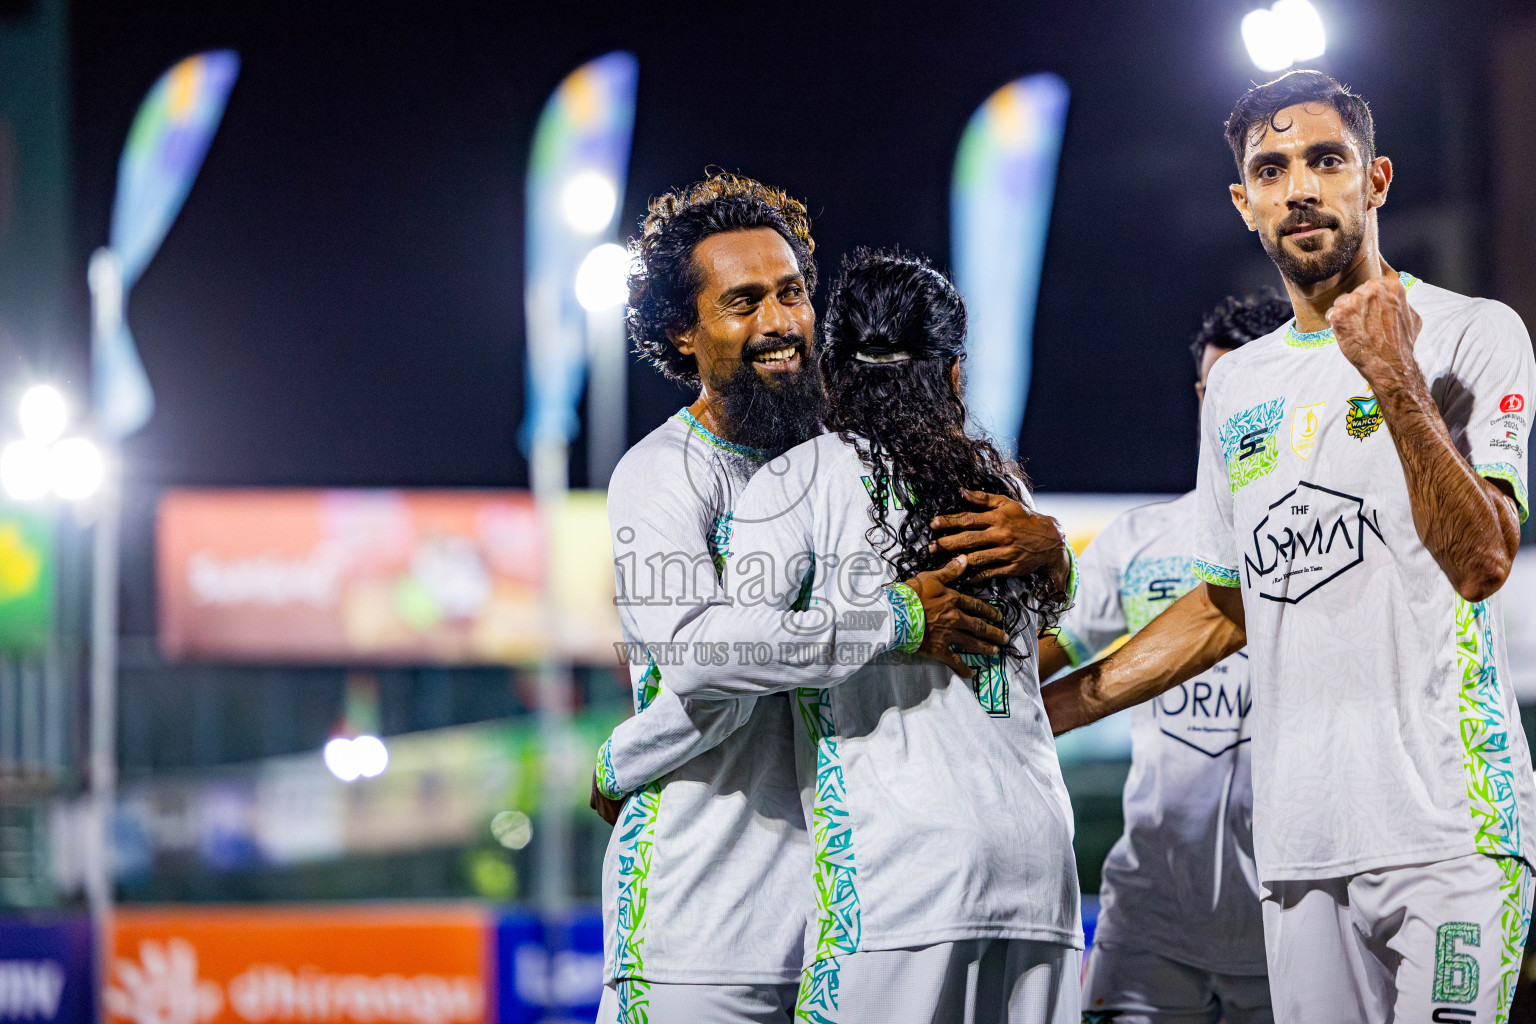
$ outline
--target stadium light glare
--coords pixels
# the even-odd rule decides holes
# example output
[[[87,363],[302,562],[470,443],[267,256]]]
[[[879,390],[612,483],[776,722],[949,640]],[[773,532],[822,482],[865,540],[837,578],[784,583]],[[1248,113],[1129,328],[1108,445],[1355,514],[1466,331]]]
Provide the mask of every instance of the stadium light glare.
[[[7,496],[16,501],[32,501],[40,499],[48,493],[51,480],[48,446],[34,440],[18,440],[8,443],[0,454],[0,484]]]
[[[604,243],[591,250],[578,267],[575,278],[575,290],[578,303],[589,312],[596,312],[623,305],[628,298],[628,254],[622,246],[614,243]]]
[[[377,736],[361,735],[354,738],[334,737],[326,743],[322,751],[324,763],[334,776],[342,782],[349,783],[361,778],[373,778],[383,773],[387,767],[389,758],[386,746]]]
[[[322,752],[325,765],[337,779],[343,782],[353,782],[361,774],[354,755],[352,740],[346,737],[335,737],[326,743]]]
[[[377,737],[370,735],[360,735],[352,740],[352,752],[358,771],[362,777],[373,778],[382,774],[387,768],[389,757],[385,744]]]
[[[88,499],[99,491],[105,479],[105,463],[100,449],[89,439],[76,437],[65,439],[52,446],[50,471],[52,491],[59,497],[71,501]]]
[[[604,230],[612,220],[618,201],[617,189],[609,176],[597,171],[583,171],[573,176],[561,190],[561,208],[567,223],[578,232],[593,236]]]
[[[101,490],[106,478],[106,459],[95,443],[83,437],[62,438],[70,419],[69,404],[64,395],[53,385],[41,384],[27,388],[16,409],[23,438],[6,444],[0,452],[0,491],[15,501],[36,501],[51,494],[68,501],[77,501],[93,497]]]
[[[44,384],[31,386],[23,395],[18,406],[18,417],[23,435],[29,440],[46,444],[53,442],[63,435],[69,421],[69,410],[63,395],[53,386]]]
[[[1241,21],[1241,34],[1250,58],[1259,70],[1269,72],[1280,71],[1298,62],[1316,59],[1326,52],[1326,33],[1320,14],[1309,0],[1277,0],[1271,8],[1251,10]]]
[[[493,818],[491,824],[492,834],[503,847],[516,850],[525,848],[532,839],[532,822],[525,812],[508,810],[497,813]]]
[[[1272,9],[1275,16],[1279,18],[1289,42],[1290,54],[1293,62],[1313,60],[1323,55],[1326,50],[1326,34],[1320,14],[1310,0],[1277,0]]]

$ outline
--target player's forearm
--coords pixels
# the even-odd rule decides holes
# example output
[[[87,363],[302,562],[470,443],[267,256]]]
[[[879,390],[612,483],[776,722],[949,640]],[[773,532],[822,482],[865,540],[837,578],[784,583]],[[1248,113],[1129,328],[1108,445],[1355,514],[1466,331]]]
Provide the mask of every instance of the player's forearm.
[[[1459,594],[1468,601],[1482,601],[1498,590],[1508,576],[1519,541],[1519,520],[1512,501],[1492,483],[1477,475],[1458,451],[1416,365],[1391,375],[1391,379],[1372,383],[1405,474],[1416,532]]]
[[[1039,666],[1039,678],[1042,683],[1071,664],[1071,657],[1055,633],[1047,632],[1039,638],[1038,646]]]
[[[1107,658],[1091,664],[1044,688],[1042,695],[1054,734],[1060,735],[1147,700],[1207,670],[1245,645],[1245,631],[1210,600],[1201,586],[1182,597]]]
[[[883,598],[876,607],[860,608],[852,617],[826,604],[802,613],[769,606],[713,605],[675,634],[673,647],[682,653],[681,663],[663,671],[667,685],[681,697],[693,700],[717,700],[747,696],[761,696],[804,687],[829,687],[840,682],[896,645],[897,635],[890,606]]]
[[[598,753],[597,776],[603,794],[615,798],[638,789],[666,775],[718,745],[749,721],[755,700],[710,701],[682,700],[664,683],[650,704],[642,711],[618,725]]]

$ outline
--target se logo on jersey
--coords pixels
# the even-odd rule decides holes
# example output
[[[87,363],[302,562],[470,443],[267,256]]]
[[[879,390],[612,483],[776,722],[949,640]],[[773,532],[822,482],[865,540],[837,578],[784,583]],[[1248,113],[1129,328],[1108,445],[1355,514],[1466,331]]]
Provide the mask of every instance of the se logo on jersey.
[[[1512,393],[1504,396],[1500,403],[1500,411],[1504,413],[1511,413],[1522,412],[1524,409],[1524,400],[1523,395]]]
[[[1273,471],[1278,461],[1278,447],[1275,436],[1283,420],[1284,398],[1277,398],[1252,407],[1229,418],[1219,429],[1219,438],[1227,465],[1230,489],[1234,495],[1244,486]]]

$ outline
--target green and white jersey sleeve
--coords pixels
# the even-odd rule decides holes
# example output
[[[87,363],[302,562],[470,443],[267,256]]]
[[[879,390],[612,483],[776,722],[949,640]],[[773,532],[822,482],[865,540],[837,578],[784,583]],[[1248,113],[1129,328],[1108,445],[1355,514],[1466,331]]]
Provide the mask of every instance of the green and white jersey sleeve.
[[[1260,975],[1267,969],[1253,846],[1249,716],[1253,701],[1247,655],[1240,652],[1178,687],[1131,709],[1132,764],[1123,795],[1125,830],[1104,863],[1096,938],[1157,953],[1181,963],[1224,974]],[[1137,507],[1118,517],[1094,538],[1081,556],[1078,601],[1062,622],[1075,648],[1093,657],[1124,633],[1138,631],[1198,583],[1191,570],[1191,549],[1198,503],[1193,492],[1173,501]]]
[[[1256,858],[1263,881],[1330,878],[1383,867],[1434,862],[1476,852],[1534,858],[1531,762],[1509,681],[1498,595],[1474,606],[1461,599],[1418,537],[1402,465],[1375,397],[1328,332],[1297,333],[1294,323],[1225,357],[1212,372],[1202,422],[1196,574],[1210,583],[1241,588],[1256,695],[1254,745]],[[1404,276],[1410,301],[1424,320],[1413,351],[1453,441],[1476,472],[1508,488],[1526,514],[1528,407],[1536,374],[1529,338],[1517,316],[1496,302],[1459,295]]]
[[[979,937],[1032,939],[1080,946],[1079,893],[1072,848],[1072,814],[1039,693],[1033,623],[1026,623],[1018,637],[1027,657],[988,660],[968,682],[938,663],[899,654],[922,636],[908,599],[891,590],[892,572],[868,536],[873,525],[869,473],[852,446],[831,434],[797,447],[757,473],[739,501],[726,582],[732,604],[708,608],[691,626],[694,643],[739,645],[753,663],[707,685],[685,677],[678,692],[691,696],[705,690],[724,696],[789,690],[795,703],[797,764],[812,836],[814,895],[806,952],[811,987],[835,985],[836,956],[861,951],[905,948]]]
[[[674,640],[681,626],[710,604],[723,599],[717,571],[730,547],[732,505],[763,458],[710,433],[684,410],[646,437],[623,457],[610,482],[608,506],[615,558],[617,599],[637,714],[618,727],[598,752],[598,783],[611,797],[628,796],[604,857],[605,981],[626,978],[653,983],[770,984],[796,981],[802,958],[804,916],[787,910],[808,901],[809,844],[793,766],[791,708],[785,696],[711,701],[682,699],[669,686],[672,671],[695,656]]]

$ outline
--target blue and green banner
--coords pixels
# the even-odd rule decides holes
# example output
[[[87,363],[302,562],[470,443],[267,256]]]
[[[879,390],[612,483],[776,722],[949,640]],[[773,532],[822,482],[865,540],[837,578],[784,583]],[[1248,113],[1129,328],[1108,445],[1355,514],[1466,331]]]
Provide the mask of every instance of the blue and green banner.
[[[1033,322],[1069,96],[1067,84],[1057,75],[1044,73],[1016,79],[993,93],[969,119],[957,153],[951,195],[952,264],[957,285],[967,303],[969,320],[967,400],[974,424],[1011,451],[1015,449],[1022,423],[1031,374]]]
[[[114,309],[117,328],[98,338],[94,355],[95,399],[99,427],[110,437],[122,438],[138,430],[153,413],[153,395],[126,323],[126,297],[155,254],[188,195],[221,120],[240,62],[235,51],[217,50],[186,57],[163,74],[143,101],[133,122],[119,164],[108,248],[117,258],[122,300]]]
[[[585,313],[575,295],[576,271],[593,247],[613,238],[624,194],[634,122],[639,61],[630,53],[616,50],[583,65],[566,77],[546,102],[535,131],[526,183],[525,301],[527,324],[527,410],[521,436],[526,451],[543,442],[568,442],[577,430],[576,409],[584,382],[587,360]]]

